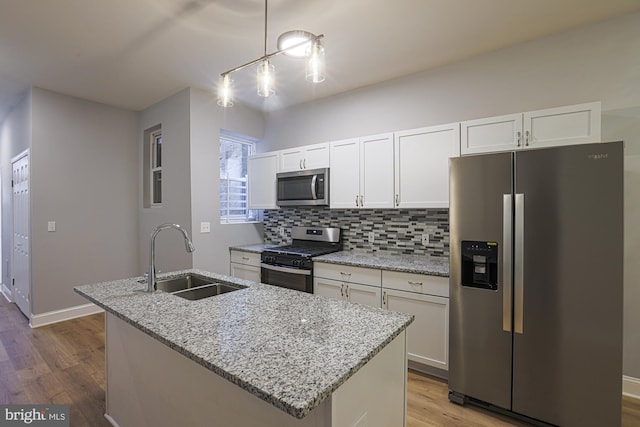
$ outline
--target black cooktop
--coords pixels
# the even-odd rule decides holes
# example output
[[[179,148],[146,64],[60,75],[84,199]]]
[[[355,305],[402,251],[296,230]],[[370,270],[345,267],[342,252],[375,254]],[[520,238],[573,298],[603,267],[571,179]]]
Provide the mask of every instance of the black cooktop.
[[[310,246],[291,244],[293,245],[288,245],[273,247],[265,250],[264,253],[272,254],[291,255],[295,255],[303,257],[312,257],[326,254],[338,251],[341,249],[336,246]]]

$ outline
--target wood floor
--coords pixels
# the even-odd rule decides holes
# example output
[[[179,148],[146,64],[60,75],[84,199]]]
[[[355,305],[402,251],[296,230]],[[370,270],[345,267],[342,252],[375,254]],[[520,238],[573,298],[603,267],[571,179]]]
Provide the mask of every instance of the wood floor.
[[[71,427],[111,426],[103,416],[105,411],[104,374],[104,315],[93,315],[31,330],[27,321],[14,304],[10,304],[0,295],[0,404],[70,404]],[[463,407],[447,402],[447,382],[410,371],[408,387],[408,427],[445,426],[479,426],[526,426],[526,424],[472,407]],[[623,427],[640,427],[640,401],[623,398]]]

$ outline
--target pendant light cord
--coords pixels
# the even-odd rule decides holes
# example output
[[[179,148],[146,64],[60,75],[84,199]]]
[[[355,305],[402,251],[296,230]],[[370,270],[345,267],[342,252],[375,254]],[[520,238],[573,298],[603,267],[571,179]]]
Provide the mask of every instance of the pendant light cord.
[[[265,0],[265,8],[264,35],[264,55],[266,58],[267,54],[267,12],[268,0]]]

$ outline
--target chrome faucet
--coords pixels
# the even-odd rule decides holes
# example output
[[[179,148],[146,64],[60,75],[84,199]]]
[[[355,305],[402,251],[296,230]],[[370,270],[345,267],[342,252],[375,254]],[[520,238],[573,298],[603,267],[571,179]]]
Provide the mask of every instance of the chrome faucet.
[[[148,273],[147,284],[145,292],[152,292],[156,290],[155,254],[155,239],[158,233],[162,230],[172,228],[176,229],[182,233],[185,241],[186,251],[190,253],[194,251],[195,248],[186,230],[178,224],[164,223],[155,228],[155,229],[151,235],[150,244],[149,269]]]

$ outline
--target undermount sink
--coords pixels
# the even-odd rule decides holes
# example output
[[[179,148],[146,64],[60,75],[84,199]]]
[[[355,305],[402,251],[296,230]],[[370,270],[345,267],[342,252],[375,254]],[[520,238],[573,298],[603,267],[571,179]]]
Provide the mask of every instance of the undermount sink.
[[[245,288],[246,286],[225,284],[219,283],[212,284],[206,285],[196,288],[175,292],[173,294],[180,297],[190,300],[197,300],[222,294],[238,290]]]
[[[189,274],[184,276],[158,280],[156,282],[157,290],[166,292],[190,300],[197,300],[226,293],[245,288],[246,286],[233,284],[215,283],[210,279]]]
[[[157,289],[165,292],[172,293],[180,291],[187,289],[199,287],[205,285],[212,284],[212,280],[190,275],[178,277],[173,278],[157,280],[156,283]]]

